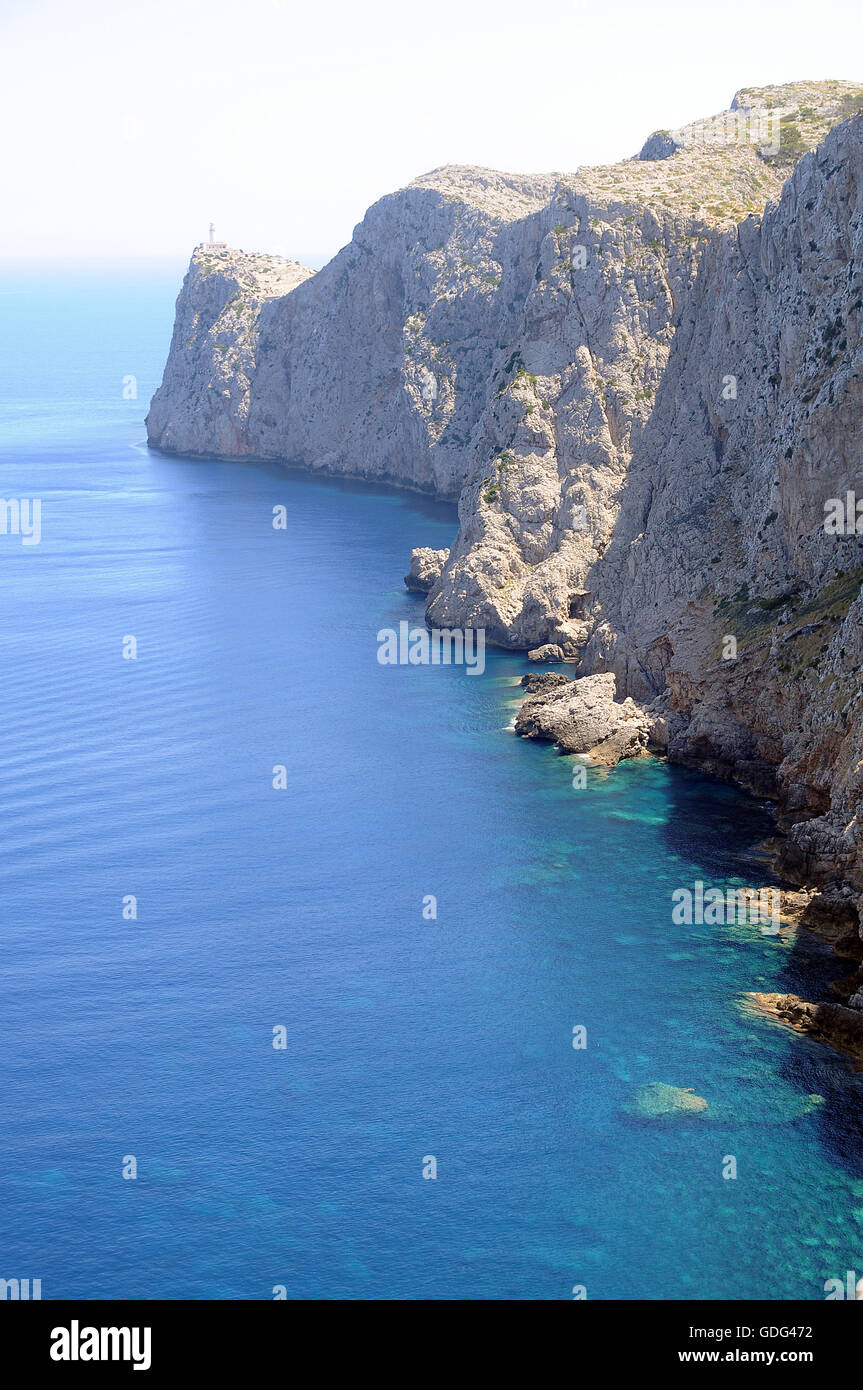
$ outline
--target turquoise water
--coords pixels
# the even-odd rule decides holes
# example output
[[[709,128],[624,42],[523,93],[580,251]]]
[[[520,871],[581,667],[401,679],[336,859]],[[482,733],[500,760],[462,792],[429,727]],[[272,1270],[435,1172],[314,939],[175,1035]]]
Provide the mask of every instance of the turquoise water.
[[[73,279],[65,275],[1,277],[0,492],[43,499],[41,544],[0,536],[3,589],[0,779],[4,1071],[0,1099],[0,1277],[42,1278],[44,1298],[269,1298],[280,1284],[291,1298],[568,1299],[578,1283],[591,1298],[823,1298],[823,1280],[863,1269],[860,1080],[841,1056],[739,1012],[742,991],[800,989],[846,968],[814,947],[741,927],[673,926],[670,894],[678,886],[763,882],[758,846],[771,827],[765,809],[734,791],[650,759],[589,775],[586,790],[573,790],[570,761],[510,733],[522,657],[492,652],[482,678],[454,668],[380,667],[376,631],[423,614],[401,583],[412,545],[448,545],[456,528],[453,510],[416,497],[262,468],[168,459],[145,450],[142,419],[168,344],[176,279],[144,271]],[[649,1122],[627,1112],[636,1087],[655,1081],[692,1088],[709,1102],[706,1116]],[[269,524],[275,504],[288,507],[287,533]],[[273,765],[286,765],[288,789],[271,788]],[[126,894],[138,896],[138,921],[121,916]],[[126,636],[137,636],[138,660],[121,659]],[[573,1026],[587,1027],[588,1048],[572,1049]],[[127,375],[138,376],[138,400],[122,399]],[[738,1179],[722,1180],[727,1155],[737,1158]],[[137,1180],[121,1177],[126,1156],[137,1158]],[[437,897],[437,920],[422,917],[427,894]],[[436,1180],[421,1177],[427,1155],[437,1158]]]

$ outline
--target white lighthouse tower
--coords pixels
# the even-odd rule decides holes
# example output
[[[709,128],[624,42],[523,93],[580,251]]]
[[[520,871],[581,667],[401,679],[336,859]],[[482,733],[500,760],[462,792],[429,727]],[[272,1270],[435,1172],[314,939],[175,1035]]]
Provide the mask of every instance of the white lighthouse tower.
[[[200,244],[202,249],[213,250],[226,249],[227,243],[223,241],[215,239],[215,227],[212,220],[209,225],[209,233],[208,240]]]

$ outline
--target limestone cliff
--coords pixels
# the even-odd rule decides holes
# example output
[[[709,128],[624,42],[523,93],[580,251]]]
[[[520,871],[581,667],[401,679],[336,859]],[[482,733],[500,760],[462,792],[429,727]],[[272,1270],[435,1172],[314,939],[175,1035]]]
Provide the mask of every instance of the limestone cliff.
[[[292,285],[280,282],[282,261],[254,279],[254,289],[232,301],[248,258],[232,252],[216,263],[204,247],[196,252],[178,303],[177,325],[162,385],[154,398],[147,424],[150,443],[177,452],[262,457],[294,461],[324,471],[392,481],[455,498],[472,470],[471,438],[509,343],[520,334],[520,314],[534,274],[536,247],[549,220],[555,177],[519,178],[476,169],[442,169],[373,205],[348,245],[317,275],[294,268]],[[234,395],[223,393],[223,363],[239,362],[243,378]],[[185,330],[199,315],[208,331],[195,337]]]
[[[474,168],[439,169],[373,206],[345,249],[317,275],[273,258],[196,252],[180,298],[170,357],[147,422],[151,444],[179,452],[283,459],[331,472],[385,479],[459,499],[460,531],[450,551],[418,556],[411,569],[433,625],[484,627],[489,641],[518,649],[556,643],[581,677],[613,672],[618,699],[648,703],[653,742],[681,759],[778,799],[790,830],[784,861],[792,877],[842,880],[863,898],[861,667],[863,660],[863,535],[825,531],[825,503],[863,492],[863,115],[863,89],[843,83],[800,83],[738,92],[729,111],[677,131],[654,132],[634,159],[568,174],[517,177]]]
[[[163,382],[153,399],[147,419],[148,440],[171,452],[237,457],[254,453],[248,429],[251,384],[260,356],[259,321],[263,306],[287,294],[314,274],[311,270],[281,258],[213,248],[205,244],[195,249],[178,301],[173,336]]]

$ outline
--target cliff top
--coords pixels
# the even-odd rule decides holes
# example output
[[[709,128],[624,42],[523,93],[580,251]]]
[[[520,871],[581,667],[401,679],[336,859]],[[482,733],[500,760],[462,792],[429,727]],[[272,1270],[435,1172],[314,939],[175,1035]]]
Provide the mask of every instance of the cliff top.
[[[765,163],[752,146],[739,144],[733,146],[677,149],[672,156],[660,160],[631,160],[612,165],[581,169],[572,182],[573,191],[586,193],[595,200],[606,205],[624,204],[633,208],[644,206],[710,224],[739,222],[751,214],[761,214],[767,202],[777,198],[787,173]]]
[[[413,179],[407,188],[433,190],[460,202],[467,201],[501,220],[514,220],[538,210],[549,202],[560,179],[565,176],[559,173],[531,174],[510,174],[477,166],[447,165]]]
[[[825,80],[821,81],[804,81],[754,88],[742,88],[735,94],[730,110],[753,109],[768,107],[779,109],[800,126],[810,142],[807,147],[811,148],[821,141],[831,127],[857,113],[863,106],[863,84],[856,82]]]
[[[298,262],[279,256],[227,247],[214,249],[205,243],[196,247],[191,258],[190,273],[205,276],[222,273],[230,275],[231,280],[236,282],[236,288],[252,296],[269,297],[287,293],[316,273]]]
[[[637,157],[642,160],[665,159],[681,148],[704,150],[720,146],[751,145],[765,162],[787,168],[807,151],[816,147],[832,127],[863,109],[863,86],[858,83],[839,81],[802,81],[784,84],[739,89],[727,110],[695,121],[679,129],[653,132]]]
[[[474,166],[444,166],[412,181],[408,188],[430,188],[479,208],[506,221],[522,217],[548,202],[560,185],[608,205],[651,206],[712,224],[738,222],[748,215],[762,212],[767,202],[777,198],[791,167],[802,154],[818,145],[831,128],[863,108],[863,84],[842,81],[805,81],[738,90],[727,110],[677,129],[653,132],[636,157],[601,166],[580,166],[575,172],[538,174],[506,174]]]
[[[569,173],[513,174],[471,165],[445,165],[413,179],[406,189],[437,191],[444,199],[473,207],[501,222],[516,221],[542,209],[560,192],[586,196],[603,208],[635,213],[645,207],[709,226],[736,224],[751,214],[761,214],[768,202],[778,199],[783,184],[796,160],[823,139],[830,129],[863,108],[863,83],[831,81],[807,81],[739,89],[727,110],[674,130],[655,131],[636,156],[603,166],[583,166]],[[203,246],[195,250],[191,267],[203,276],[228,270],[241,289],[266,297],[287,293],[315,272],[281,257]]]

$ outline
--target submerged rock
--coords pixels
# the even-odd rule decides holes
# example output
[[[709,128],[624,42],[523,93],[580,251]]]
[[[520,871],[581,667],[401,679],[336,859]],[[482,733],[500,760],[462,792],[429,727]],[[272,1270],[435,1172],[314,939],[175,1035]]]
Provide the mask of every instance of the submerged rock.
[[[641,1118],[656,1119],[671,1115],[683,1115],[702,1114],[708,1110],[708,1103],[704,1098],[695,1094],[693,1088],[682,1088],[664,1083],[654,1082],[643,1085],[635,1091],[629,1108],[631,1112]]]
[[[779,1094],[759,1088],[757,1092],[743,1097],[733,1105],[711,1107],[711,1115],[720,1123],[755,1125],[769,1125],[789,1123],[809,1115],[825,1103],[825,1098],[818,1094]]]
[[[419,547],[412,550],[409,573],[403,577],[408,591],[427,594],[440,577],[444,565],[449,555],[449,549],[436,550],[428,547]]]
[[[623,758],[638,756],[645,751],[648,738],[648,719],[630,697],[620,703],[615,700],[616,682],[613,672],[580,678],[530,695],[520,709],[515,722],[516,732],[525,737],[555,741],[564,752],[586,754],[596,763],[613,766]]]
[[[638,1087],[626,1108],[627,1112],[641,1119],[659,1119],[692,1115],[704,1116],[719,1125],[773,1125],[793,1122],[811,1114],[826,1102],[824,1097],[817,1094],[778,1093],[773,1089],[767,1090],[762,1086],[744,1089],[732,1102],[709,1103],[690,1088],[682,1088],[655,1082]]]

